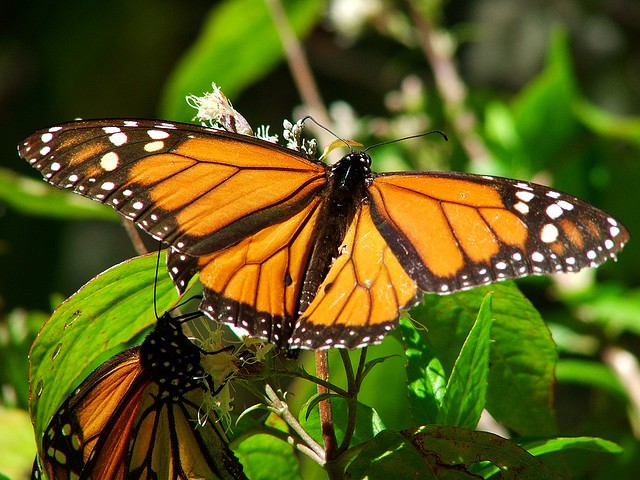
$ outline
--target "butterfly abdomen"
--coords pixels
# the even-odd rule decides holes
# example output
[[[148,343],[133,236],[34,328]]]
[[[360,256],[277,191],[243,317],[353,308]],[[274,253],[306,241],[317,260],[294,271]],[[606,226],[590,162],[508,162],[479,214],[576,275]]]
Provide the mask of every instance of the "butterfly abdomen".
[[[325,200],[322,205],[314,236],[315,240],[308,263],[299,302],[298,315],[302,314],[314,299],[334,260],[339,256],[348,226],[350,225],[363,199],[367,196],[366,189],[372,180],[371,165],[371,157],[363,152],[352,152],[344,157],[332,167],[323,193]],[[329,284],[324,288],[330,288]]]

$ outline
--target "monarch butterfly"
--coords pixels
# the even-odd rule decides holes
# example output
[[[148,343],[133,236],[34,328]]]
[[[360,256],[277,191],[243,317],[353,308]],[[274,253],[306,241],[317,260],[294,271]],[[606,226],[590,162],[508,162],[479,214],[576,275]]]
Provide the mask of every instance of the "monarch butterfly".
[[[353,151],[331,166],[306,155],[256,138],[206,127],[152,120],[102,120],[74,121],[35,132],[21,143],[19,151],[49,182],[110,205],[172,248],[167,260],[170,275],[180,292],[197,272],[205,290],[200,309],[217,322],[232,324],[282,347],[317,349],[335,346],[352,348],[378,342],[397,324],[400,309],[417,304],[423,292],[449,293],[496,281],[525,275],[577,271],[615,257],[630,237],[626,229],[610,215],[574,197],[540,185],[511,179],[451,172],[373,173],[369,154]]]
[[[155,327],[140,345],[126,350],[109,359],[88,376],[61,406],[46,429],[42,441],[41,457],[34,462],[32,478],[42,478],[42,468],[50,480],[78,478],[139,479],[188,479],[193,478],[246,479],[241,465],[228,446],[228,440],[221,424],[212,417],[204,425],[198,422],[203,390],[213,387],[210,377],[205,377],[201,361],[202,351],[183,334],[181,324],[202,314],[198,312],[174,318],[167,312],[159,318]]]

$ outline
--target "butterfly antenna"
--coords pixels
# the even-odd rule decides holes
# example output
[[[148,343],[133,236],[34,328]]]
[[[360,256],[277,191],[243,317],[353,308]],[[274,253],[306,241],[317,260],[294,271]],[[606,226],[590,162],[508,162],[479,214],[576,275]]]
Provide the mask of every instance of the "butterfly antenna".
[[[342,142],[348,147],[350,152],[353,153],[353,149],[349,143],[346,140],[339,136],[331,130],[317,121],[311,116],[307,115],[300,120],[304,124],[308,119],[319,127],[327,132],[338,140]]]
[[[445,141],[448,141],[448,137],[443,131],[439,130],[433,130],[419,134],[404,137],[392,140],[381,142],[370,146],[364,149],[364,153],[371,149],[384,145],[386,145],[403,141],[410,139],[423,137],[432,134],[437,133],[441,135]]]

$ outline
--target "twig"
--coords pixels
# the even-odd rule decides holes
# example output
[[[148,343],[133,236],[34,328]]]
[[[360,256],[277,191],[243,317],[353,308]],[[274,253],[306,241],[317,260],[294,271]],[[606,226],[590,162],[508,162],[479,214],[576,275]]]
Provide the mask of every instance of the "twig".
[[[434,76],[436,87],[445,106],[445,113],[449,118],[455,130],[461,144],[465,150],[474,169],[482,171],[486,169],[489,157],[486,147],[475,131],[476,119],[474,113],[466,107],[465,103],[467,94],[467,90],[456,69],[449,44],[440,33],[435,30],[427,18],[419,12],[414,3],[410,1],[412,17],[420,33],[422,48],[431,66]]]
[[[286,402],[280,399],[280,398],[268,383],[265,387],[266,396],[269,400],[274,412],[282,418],[299,436],[302,441],[312,450],[315,455],[313,456],[314,460],[321,465],[324,465],[326,457],[323,449],[304,429],[297,420],[291,413]]]
[[[290,25],[284,9],[280,0],[265,0],[282,44],[288,66],[294,82],[303,102],[309,110],[309,114],[321,124],[326,126],[330,126],[330,118],[321,96],[310,67],[303,48]],[[319,128],[314,131],[323,144],[327,144],[335,139],[325,131]]]
[[[122,222],[126,232],[132,242],[134,248],[138,255],[143,255],[149,252],[145,245],[135,225],[132,221],[127,219],[123,219]]]
[[[321,427],[323,439],[325,456],[328,461],[332,460],[335,456],[337,449],[337,441],[334,428],[330,399],[326,399],[318,403]],[[325,381],[329,381],[329,375],[328,356],[326,350],[319,350],[315,352],[316,369],[316,373],[319,378]],[[317,390],[319,395],[330,392],[327,388],[318,383]]]

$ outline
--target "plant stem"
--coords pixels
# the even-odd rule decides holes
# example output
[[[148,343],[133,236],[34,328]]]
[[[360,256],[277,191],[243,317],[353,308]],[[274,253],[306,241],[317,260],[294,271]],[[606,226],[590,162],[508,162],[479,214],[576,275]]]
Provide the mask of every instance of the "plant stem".
[[[333,420],[330,398],[319,402],[319,413],[324,446],[325,457],[328,461],[332,460],[335,456],[337,448],[337,441],[333,424]],[[328,382],[329,378],[329,373],[328,356],[326,350],[319,350],[315,352],[316,369],[316,373],[319,378]],[[317,387],[318,394],[329,393],[329,389],[319,384]]]
[[[302,46],[288,21],[285,10],[280,0],[264,0],[268,8],[281,41],[289,69],[297,89],[300,94],[302,100],[309,110],[309,114],[321,124],[326,126],[330,126],[330,118],[321,96]],[[327,144],[335,139],[325,131],[317,127],[314,132],[323,144]]]
[[[292,430],[296,432],[303,441],[315,455],[310,455],[309,451],[300,446],[296,447],[312,458],[321,465],[324,465],[326,459],[324,450],[304,429],[290,411],[286,402],[281,399],[269,384],[265,384],[265,391],[273,412],[282,418]],[[290,443],[295,443],[295,439],[291,438],[286,440]]]
[[[132,242],[135,250],[139,255],[143,255],[149,252],[145,245],[140,235],[140,234],[133,221],[127,219],[123,219],[122,222],[126,232]]]
[[[488,161],[489,154],[485,145],[475,131],[476,121],[475,114],[465,105],[467,94],[466,86],[459,75],[454,61],[451,44],[431,23],[428,16],[419,11],[419,5],[415,2],[410,2],[412,17],[420,35],[420,39],[423,51],[432,69],[436,86],[445,107],[445,112],[452,124],[459,140],[466,152],[473,169],[484,170]]]

